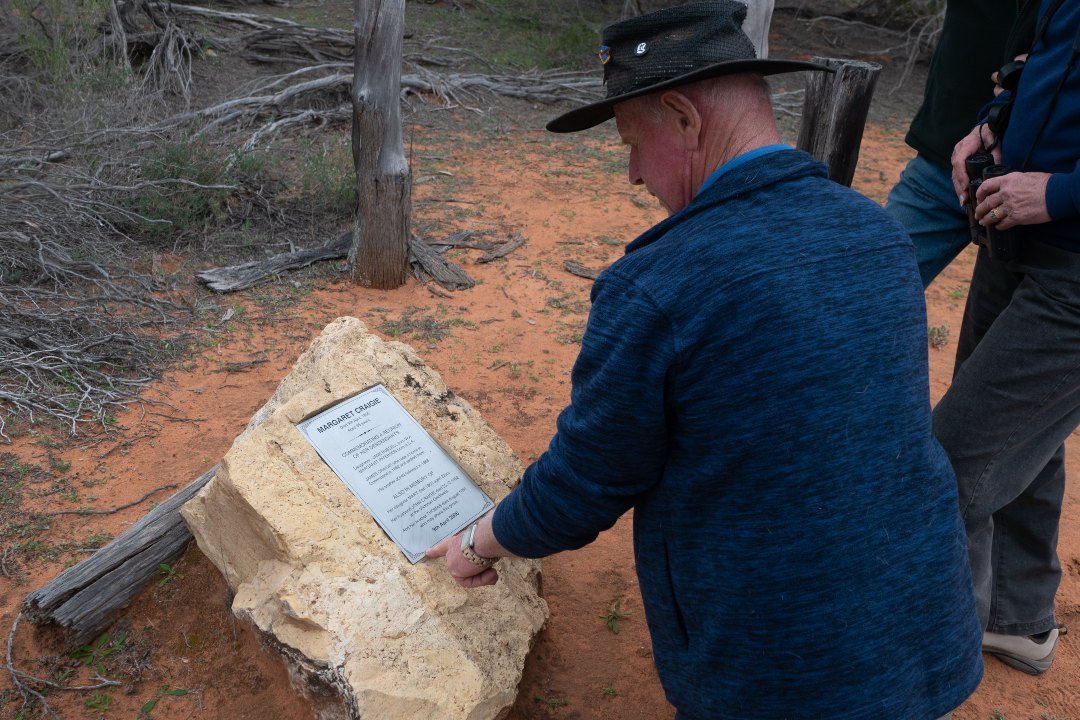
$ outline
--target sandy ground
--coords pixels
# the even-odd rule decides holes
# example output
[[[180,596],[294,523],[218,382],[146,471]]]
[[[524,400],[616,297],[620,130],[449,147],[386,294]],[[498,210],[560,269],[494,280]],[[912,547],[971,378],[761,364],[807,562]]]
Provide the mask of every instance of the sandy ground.
[[[526,462],[544,450],[569,394],[569,374],[588,309],[589,281],[564,270],[568,259],[598,269],[620,256],[623,243],[663,216],[650,197],[625,183],[622,149],[609,128],[574,142],[537,133],[444,143],[432,136],[414,150],[417,226],[445,234],[461,228],[482,231],[499,240],[520,231],[528,242],[501,262],[475,265],[476,251],[452,251],[478,283],[474,289],[442,297],[412,280],[393,292],[367,291],[339,282],[314,282],[298,277],[296,287],[214,297],[207,340],[151,393],[170,404],[139,408],[118,419],[126,429],[107,442],[80,450],[69,438],[22,437],[9,450],[25,461],[47,466],[50,455],[67,463],[65,492],[39,496],[50,488],[27,485],[26,502],[41,512],[120,506],[164,485],[184,485],[215,464],[322,326],[340,315],[354,315],[385,335],[404,318],[448,321],[449,336],[439,339],[407,332],[397,338],[412,344],[457,393],[473,404]],[[102,659],[105,673],[123,684],[97,691],[51,692],[47,699],[59,717],[136,717],[147,702],[158,697],[154,718],[313,718],[315,710],[292,690],[281,660],[229,613],[229,592],[216,569],[194,548],[174,568],[175,576],[151,583],[110,632],[110,641],[124,631],[123,649]],[[656,680],[631,553],[631,519],[627,516],[589,548],[546,560],[543,587],[552,615],[529,658],[511,718],[592,718],[661,719],[674,717]],[[957,713],[958,720],[1075,720],[1080,718],[1080,655],[1070,637],[1063,639],[1054,668],[1042,678],[1027,677],[988,658],[984,684]],[[173,490],[166,488],[145,502],[112,515],[58,517],[40,542],[72,542],[55,557],[13,561],[11,576],[0,577],[0,620],[10,628],[24,595],[79,559],[95,534],[118,535]],[[910,153],[894,128],[869,127],[855,187],[881,202]],[[1064,577],[1058,598],[1061,622],[1076,625],[1080,606],[1080,492],[1075,482],[1068,487],[1060,543]],[[86,683],[90,672],[66,656],[72,650],[23,622],[14,638],[11,656],[19,670],[44,678],[70,669]],[[928,291],[929,326],[944,326],[956,337],[972,262],[970,253],[961,256]],[[955,343],[951,338],[943,348],[930,350],[933,398],[939,398],[948,385]],[[19,718],[20,702],[5,674],[0,684],[0,718]],[[615,635],[601,617],[616,601],[627,614]],[[186,277],[194,271],[179,258],[165,257],[165,267]],[[1074,479],[1078,473],[1075,436],[1068,471]],[[237,315],[217,324],[231,307]]]

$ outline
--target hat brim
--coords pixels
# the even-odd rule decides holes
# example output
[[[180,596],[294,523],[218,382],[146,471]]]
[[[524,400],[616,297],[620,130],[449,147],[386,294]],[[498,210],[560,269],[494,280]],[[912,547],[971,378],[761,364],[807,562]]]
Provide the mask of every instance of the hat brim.
[[[803,60],[755,59],[722,61],[668,80],[580,107],[557,117],[547,123],[546,130],[557,133],[566,133],[584,130],[600,124],[614,117],[614,106],[623,101],[661,90],[707,78],[738,73],[754,73],[766,75],[800,71],[814,71],[835,72],[832,67]]]

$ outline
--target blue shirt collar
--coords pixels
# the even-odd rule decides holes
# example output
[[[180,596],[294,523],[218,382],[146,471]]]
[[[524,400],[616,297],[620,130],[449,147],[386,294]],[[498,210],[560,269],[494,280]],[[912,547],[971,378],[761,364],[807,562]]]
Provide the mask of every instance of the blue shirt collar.
[[[784,144],[771,144],[754,149],[733,158],[720,166],[707,178],[699,189],[696,195],[699,195],[718,180],[722,175],[752,160],[767,154],[779,151],[792,149],[790,145]]]

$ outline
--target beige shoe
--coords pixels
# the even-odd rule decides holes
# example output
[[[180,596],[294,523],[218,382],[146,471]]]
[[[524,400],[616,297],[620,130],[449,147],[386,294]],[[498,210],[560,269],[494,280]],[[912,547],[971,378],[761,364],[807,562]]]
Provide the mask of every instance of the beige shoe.
[[[982,644],[983,651],[991,654],[1010,666],[1032,675],[1038,675],[1047,671],[1052,664],[1059,635],[1058,628],[1053,628],[1042,642],[1037,642],[1029,636],[1021,636],[984,632]]]

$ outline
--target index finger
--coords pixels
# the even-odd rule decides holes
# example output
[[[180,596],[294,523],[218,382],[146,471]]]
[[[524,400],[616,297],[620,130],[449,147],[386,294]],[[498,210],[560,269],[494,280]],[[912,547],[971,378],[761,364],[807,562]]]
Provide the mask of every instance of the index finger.
[[[425,553],[426,558],[433,558],[444,557],[448,552],[450,548],[450,544],[454,539],[456,536],[446,539],[429,549]]]

